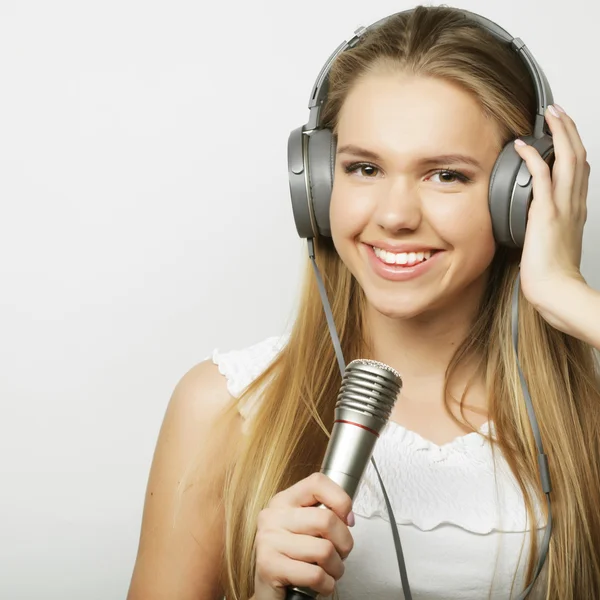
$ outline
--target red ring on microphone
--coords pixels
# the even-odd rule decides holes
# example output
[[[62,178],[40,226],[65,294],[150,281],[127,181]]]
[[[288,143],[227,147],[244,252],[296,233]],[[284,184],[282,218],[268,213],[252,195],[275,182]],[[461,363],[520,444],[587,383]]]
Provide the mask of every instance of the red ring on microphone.
[[[341,423],[350,424],[366,430],[373,434],[377,437],[379,437],[379,433],[378,432],[367,427],[361,424],[346,420],[339,419],[334,421],[334,425],[336,423]]]

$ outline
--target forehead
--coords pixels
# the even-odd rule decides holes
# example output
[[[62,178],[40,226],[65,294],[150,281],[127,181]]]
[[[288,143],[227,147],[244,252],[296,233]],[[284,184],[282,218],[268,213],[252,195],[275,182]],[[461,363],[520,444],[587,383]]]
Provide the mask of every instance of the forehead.
[[[401,73],[379,73],[364,76],[355,83],[342,105],[337,125],[338,141],[340,145],[348,143],[364,146],[384,152],[452,153],[459,151],[497,154],[500,144],[499,127],[486,116],[474,96],[452,82],[438,78],[406,75]]]

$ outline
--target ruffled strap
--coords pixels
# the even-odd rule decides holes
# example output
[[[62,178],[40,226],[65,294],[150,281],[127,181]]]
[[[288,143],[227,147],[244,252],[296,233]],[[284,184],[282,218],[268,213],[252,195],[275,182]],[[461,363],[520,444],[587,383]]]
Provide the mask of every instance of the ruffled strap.
[[[250,383],[266,370],[286,344],[289,338],[289,334],[278,336],[272,336],[248,347],[222,352],[215,348],[209,357],[218,367],[220,373],[226,378],[228,390],[232,397],[239,398]],[[244,402],[238,403],[238,410],[245,420],[250,419],[256,410],[260,396],[260,392],[244,399]]]

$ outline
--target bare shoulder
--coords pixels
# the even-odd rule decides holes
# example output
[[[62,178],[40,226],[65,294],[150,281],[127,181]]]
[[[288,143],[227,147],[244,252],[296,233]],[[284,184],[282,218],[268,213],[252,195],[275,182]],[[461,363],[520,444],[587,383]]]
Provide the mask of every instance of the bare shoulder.
[[[228,392],[225,378],[210,360],[194,365],[178,382],[168,404],[158,438],[150,471],[145,498],[139,546],[127,600],[190,600],[199,598],[214,599],[223,597],[219,582],[223,544],[223,516],[220,501],[225,470],[234,456],[226,449],[237,447],[231,440],[241,434],[241,418],[224,419],[224,411],[234,401]]]
[[[226,379],[219,371],[218,366],[208,359],[196,365],[183,375],[175,387],[173,394],[170,401],[167,414],[169,410],[187,412],[187,417],[198,417],[204,422],[207,416],[217,417],[226,406],[230,405],[233,400],[228,391]]]

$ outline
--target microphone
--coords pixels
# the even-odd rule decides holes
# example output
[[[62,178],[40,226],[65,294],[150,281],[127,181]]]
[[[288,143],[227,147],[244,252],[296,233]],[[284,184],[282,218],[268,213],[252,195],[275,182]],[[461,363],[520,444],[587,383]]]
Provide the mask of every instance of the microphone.
[[[401,376],[394,369],[380,362],[366,359],[358,359],[349,363],[345,369],[340,390],[335,407],[335,419],[331,435],[323,461],[321,471],[339,485],[354,499],[358,486],[372,454],[379,434],[388,421],[392,410],[402,386]],[[286,600],[305,600],[317,597],[317,593],[309,588],[290,586],[286,592]],[[321,504],[317,505],[326,508]]]

